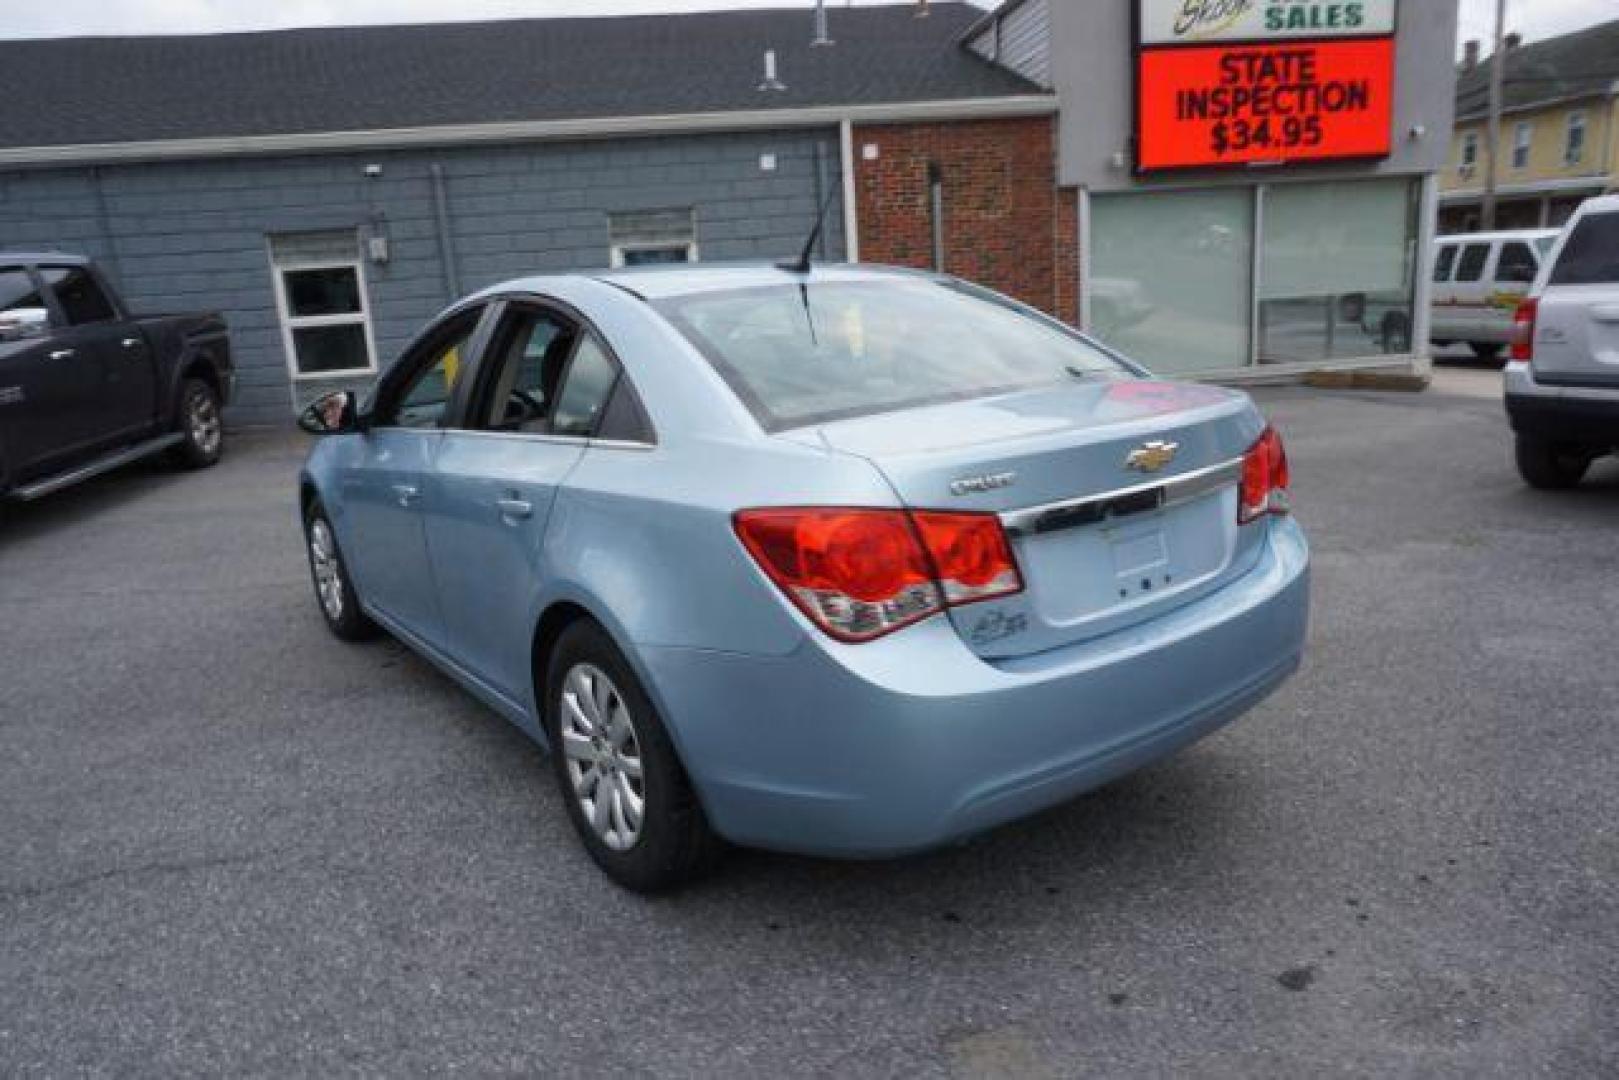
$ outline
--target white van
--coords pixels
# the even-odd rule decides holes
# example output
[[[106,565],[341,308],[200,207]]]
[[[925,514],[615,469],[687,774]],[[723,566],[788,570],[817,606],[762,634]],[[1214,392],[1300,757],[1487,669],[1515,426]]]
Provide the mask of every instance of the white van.
[[[1437,347],[1459,342],[1469,344],[1481,359],[1495,359],[1512,338],[1514,312],[1536,278],[1560,231],[1554,229],[1465,234],[1437,238],[1433,277],[1430,339]]]

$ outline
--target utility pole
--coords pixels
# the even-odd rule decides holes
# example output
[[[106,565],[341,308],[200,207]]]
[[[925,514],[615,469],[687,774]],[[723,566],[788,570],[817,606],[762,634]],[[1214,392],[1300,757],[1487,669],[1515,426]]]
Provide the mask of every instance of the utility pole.
[[[1491,61],[1489,92],[1489,111],[1486,136],[1487,160],[1481,209],[1481,229],[1485,231],[1494,230],[1496,223],[1498,168],[1501,137],[1501,121],[1505,63],[1505,32],[1506,0],[1497,0],[1493,50]]]

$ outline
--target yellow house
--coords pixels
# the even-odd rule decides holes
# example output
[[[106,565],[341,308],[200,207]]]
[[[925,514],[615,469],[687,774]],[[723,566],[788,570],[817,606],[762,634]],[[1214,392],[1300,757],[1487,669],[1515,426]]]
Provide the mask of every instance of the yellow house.
[[[1530,45],[1509,44],[1506,61],[1499,161],[1496,173],[1497,229],[1560,227],[1584,198],[1619,189],[1619,24],[1618,20]],[[1470,42],[1457,85],[1457,114],[1448,162],[1440,177],[1440,234],[1478,230],[1488,162],[1487,127],[1489,61],[1478,61],[1477,43]]]

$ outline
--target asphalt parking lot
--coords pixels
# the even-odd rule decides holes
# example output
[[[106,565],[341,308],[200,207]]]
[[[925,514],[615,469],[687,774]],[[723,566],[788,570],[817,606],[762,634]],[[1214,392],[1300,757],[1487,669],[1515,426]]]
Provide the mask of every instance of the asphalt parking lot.
[[[1619,465],[1604,463],[1577,493],[1535,494],[1517,480],[1492,372],[1447,368],[1422,396],[1282,388],[1258,393],[1290,444],[1296,508],[1314,541],[1316,593],[1310,652],[1302,674],[1252,715],[1175,759],[969,846],[895,864],[847,864],[741,853],[713,880],[675,897],[648,901],[610,888],[576,844],[543,757],[516,732],[396,644],[341,645],[326,634],[312,601],[292,504],[301,435],[240,437],[218,469],[187,475],[140,467],[33,506],[5,510],[0,542],[0,1074],[599,1073],[917,1075],[1615,1075],[1619,1050]]]

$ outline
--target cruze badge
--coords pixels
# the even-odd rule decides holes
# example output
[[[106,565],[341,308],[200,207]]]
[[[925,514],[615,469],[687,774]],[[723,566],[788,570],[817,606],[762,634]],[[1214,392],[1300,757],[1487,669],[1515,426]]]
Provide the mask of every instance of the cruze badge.
[[[953,495],[960,496],[982,493],[1011,486],[1016,482],[1016,472],[1005,472],[994,474],[961,478],[951,482],[948,487]]]
[[[1145,443],[1131,451],[1125,462],[1125,467],[1146,473],[1153,473],[1161,470],[1173,461],[1179,449],[1178,443],[1159,440]]]

